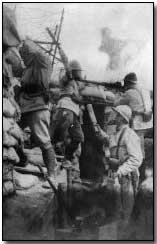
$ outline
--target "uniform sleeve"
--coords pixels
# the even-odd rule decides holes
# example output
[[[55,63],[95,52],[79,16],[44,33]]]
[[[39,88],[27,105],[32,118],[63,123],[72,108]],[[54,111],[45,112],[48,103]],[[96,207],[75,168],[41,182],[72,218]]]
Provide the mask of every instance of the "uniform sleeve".
[[[114,105],[114,106],[125,105],[129,105],[129,97],[127,93],[124,93],[124,94],[120,96],[120,97],[115,100]]]
[[[138,169],[141,166],[143,158],[142,153],[140,139],[136,134],[131,133],[126,139],[126,144],[128,156],[125,162],[120,166],[118,170],[119,170],[122,175],[126,175],[131,172]]]

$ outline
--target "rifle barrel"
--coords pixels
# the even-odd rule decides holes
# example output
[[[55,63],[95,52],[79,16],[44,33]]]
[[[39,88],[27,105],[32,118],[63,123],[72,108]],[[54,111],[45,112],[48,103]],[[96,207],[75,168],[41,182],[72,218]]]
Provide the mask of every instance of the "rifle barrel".
[[[122,89],[122,86],[120,81],[117,81],[113,83],[109,82],[98,81],[92,80],[81,79],[78,81],[83,82],[89,84],[100,86],[103,86],[107,88],[111,88]]]

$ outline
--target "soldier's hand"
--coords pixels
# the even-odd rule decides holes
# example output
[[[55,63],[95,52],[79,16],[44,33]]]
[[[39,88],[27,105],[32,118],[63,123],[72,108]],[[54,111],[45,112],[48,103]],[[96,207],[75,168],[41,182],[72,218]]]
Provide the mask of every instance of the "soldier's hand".
[[[121,179],[122,175],[122,173],[120,169],[118,169],[116,173],[118,178]]]
[[[114,158],[109,158],[109,163],[111,168],[115,170],[117,170],[119,166],[120,162],[118,159]]]

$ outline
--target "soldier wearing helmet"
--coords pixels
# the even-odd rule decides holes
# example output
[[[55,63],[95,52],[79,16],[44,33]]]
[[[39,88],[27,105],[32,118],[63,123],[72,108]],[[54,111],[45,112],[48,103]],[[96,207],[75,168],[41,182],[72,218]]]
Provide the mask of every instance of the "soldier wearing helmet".
[[[116,112],[116,126],[117,124],[116,133],[110,137],[110,141],[109,143],[111,158],[110,157],[111,170],[113,166],[115,171],[114,159],[116,159],[118,163],[116,167],[115,176],[117,176],[115,179],[117,188],[119,189],[121,197],[120,204],[122,211],[120,216],[123,220],[126,225],[133,209],[135,193],[136,194],[139,181],[139,171],[138,169],[142,163],[142,159],[143,159],[141,147],[140,143],[140,139],[131,127],[130,129],[129,125],[132,116],[132,112],[128,105],[121,105],[112,109]]]
[[[124,228],[127,223],[132,212],[134,204],[135,196],[136,195],[139,182],[139,170],[138,170],[142,163],[143,157],[140,143],[140,139],[137,135],[132,128],[129,127],[129,124],[132,117],[132,112],[129,106],[125,105],[120,105],[114,108],[113,109],[116,114],[116,119],[115,117],[116,125],[116,133],[109,135],[108,144],[109,144],[110,156],[108,160],[108,167],[109,165],[108,173],[108,177],[114,179],[114,183],[113,187],[117,193],[117,212],[118,216],[122,222],[122,226],[124,222]],[[107,138],[102,129],[101,130],[101,139],[103,135]],[[105,181],[101,184],[103,184],[107,181]]]
[[[120,98],[115,101],[114,106],[123,105],[127,105],[131,108],[132,112],[132,115],[131,126],[136,133],[137,133],[141,140],[141,145],[143,154],[143,158],[145,158],[144,145],[144,134],[146,130],[147,129],[151,126],[149,121],[148,123],[144,122],[143,117],[143,113],[145,108],[143,96],[143,88],[139,86],[137,77],[135,73],[133,72],[129,73],[124,77],[124,93]],[[148,96],[147,95],[149,101],[149,94]],[[146,89],[145,92],[147,92]]]
[[[55,145],[58,142],[63,142],[65,149],[64,151],[66,159],[69,161],[75,162],[76,164],[77,171],[79,171],[78,160],[78,156],[76,152],[84,140],[84,135],[80,123],[80,100],[81,102],[80,90],[85,86],[78,81],[82,76],[81,66],[78,61],[72,60],[69,64],[69,68],[64,77],[60,81],[61,92],[60,93],[60,98],[57,105],[57,109],[52,119],[51,133],[51,137],[54,141]]]

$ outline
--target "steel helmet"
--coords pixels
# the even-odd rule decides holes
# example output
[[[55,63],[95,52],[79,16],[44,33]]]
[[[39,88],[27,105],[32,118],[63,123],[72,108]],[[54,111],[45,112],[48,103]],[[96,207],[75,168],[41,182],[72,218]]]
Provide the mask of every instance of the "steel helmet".
[[[80,63],[76,60],[73,60],[69,62],[70,69],[73,70],[81,71],[81,67]]]
[[[137,84],[137,78],[136,73],[132,72],[130,73],[128,73],[124,78],[124,85],[131,84]]]
[[[119,114],[129,123],[130,120],[132,116],[132,112],[129,106],[127,105],[120,105],[115,108],[112,109],[117,112]]]

